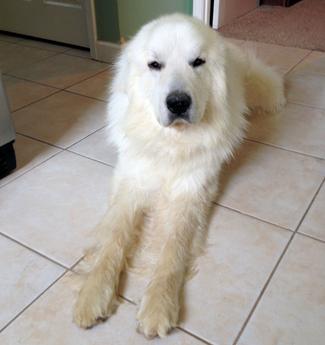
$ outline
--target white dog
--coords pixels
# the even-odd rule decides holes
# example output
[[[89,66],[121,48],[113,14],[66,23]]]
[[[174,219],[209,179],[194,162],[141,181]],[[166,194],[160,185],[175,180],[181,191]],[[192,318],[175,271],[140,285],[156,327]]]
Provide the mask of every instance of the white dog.
[[[246,125],[245,114],[250,108],[259,108],[266,111],[276,111],[285,104],[283,79],[260,61],[228,42],[198,20],[183,15],[175,14],[157,19],[144,26],[126,46],[118,59],[116,74],[112,84],[109,112],[110,120],[110,135],[119,152],[119,159],[115,170],[114,187],[109,209],[100,226],[104,233],[93,269],[87,276],[75,306],[74,319],[79,326],[87,328],[110,316],[115,309],[120,275],[125,265],[127,255],[134,242],[137,228],[146,220],[146,227],[156,245],[156,258],[154,267],[137,315],[140,331],[147,337],[166,335],[168,331],[177,325],[179,313],[179,298],[188,269],[203,245],[211,202],[217,194],[218,176],[222,163],[231,156],[233,150],[242,139]]]

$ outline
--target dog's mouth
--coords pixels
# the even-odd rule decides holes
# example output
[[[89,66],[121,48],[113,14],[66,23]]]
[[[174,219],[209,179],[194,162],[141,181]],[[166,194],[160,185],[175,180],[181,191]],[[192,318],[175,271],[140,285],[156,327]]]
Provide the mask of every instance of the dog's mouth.
[[[192,123],[188,112],[184,112],[186,113],[177,114],[169,113],[168,116],[168,120],[166,124],[167,127],[182,127],[190,125]]]

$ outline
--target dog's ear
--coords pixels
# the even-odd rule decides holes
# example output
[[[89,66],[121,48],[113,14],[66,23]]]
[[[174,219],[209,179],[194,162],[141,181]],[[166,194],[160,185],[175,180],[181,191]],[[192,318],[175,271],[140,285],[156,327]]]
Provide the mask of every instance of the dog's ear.
[[[127,87],[129,70],[128,55],[128,44],[126,44],[121,47],[121,51],[114,66],[114,74],[111,86],[111,94],[123,92],[121,93],[127,93]]]
[[[127,113],[129,102],[128,92],[129,70],[128,58],[127,45],[122,48],[122,49],[120,54],[114,67],[114,74],[111,85],[110,93],[110,97],[108,106],[109,128],[109,141],[118,147],[121,146],[121,142],[123,139],[123,134],[121,129],[121,125]]]
[[[213,45],[213,49],[210,56],[211,62],[208,66],[211,68],[210,72],[212,79],[212,102],[218,108],[223,105],[226,106],[228,93],[227,86],[227,64],[226,66],[227,58],[227,51],[225,43],[223,38],[217,34],[217,37],[214,37]]]

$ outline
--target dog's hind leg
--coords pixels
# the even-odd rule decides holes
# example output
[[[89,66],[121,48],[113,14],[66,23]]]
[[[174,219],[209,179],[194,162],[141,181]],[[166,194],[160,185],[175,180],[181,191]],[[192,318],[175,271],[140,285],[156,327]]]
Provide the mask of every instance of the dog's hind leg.
[[[286,103],[284,92],[284,82],[282,76],[270,67],[266,65],[252,54],[247,53],[246,58],[245,78],[244,82],[245,86],[245,91],[246,101],[248,108],[260,110],[268,112],[275,112],[281,109]]]
[[[131,244],[134,236],[134,229],[141,218],[142,212],[139,205],[139,198],[136,200],[136,194],[129,189],[126,181],[120,181],[112,199],[110,208],[99,226],[103,233],[103,236],[93,269],[87,276],[83,286],[80,291],[74,310],[74,321],[81,327],[88,328],[110,316],[114,312],[117,305],[117,293],[120,274],[125,264],[126,251]]]

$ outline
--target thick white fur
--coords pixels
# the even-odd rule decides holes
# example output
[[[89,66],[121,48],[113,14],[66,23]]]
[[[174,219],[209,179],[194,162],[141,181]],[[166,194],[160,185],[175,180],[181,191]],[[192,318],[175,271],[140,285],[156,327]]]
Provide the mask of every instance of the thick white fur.
[[[218,176],[222,163],[231,156],[233,150],[242,139],[246,125],[245,113],[251,108],[260,108],[266,111],[278,110],[285,102],[282,78],[253,56],[244,53],[197,20],[186,16],[176,14],[159,18],[144,26],[123,50],[117,62],[109,108],[110,124],[110,138],[118,148],[119,158],[115,171],[114,189],[109,209],[100,226],[103,236],[93,269],[87,276],[75,307],[74,320],[82,327],[89,327],[111,315],[115,309],[119,277],[136,237],[142,235],[135,231],[145,223],[145,232],[151,236],[155,257],[151,277],[138,311],[139,330],[147,337],[164,336],[169,330],[177,325],[179,310],[179,297],[189,265],[203,246],[210,205],[217,192]],[[185,91],[190,94],[193,102],[190,110],[191,124],[184,123],[166,126],[168,111],[165,104],[166,95],[175,89]],[[147,63],[153,60],[164,63],[161,71],[150,70]],[[189,63],[198,57],[203,58],[207,63],[194,69]]]

